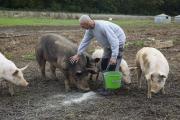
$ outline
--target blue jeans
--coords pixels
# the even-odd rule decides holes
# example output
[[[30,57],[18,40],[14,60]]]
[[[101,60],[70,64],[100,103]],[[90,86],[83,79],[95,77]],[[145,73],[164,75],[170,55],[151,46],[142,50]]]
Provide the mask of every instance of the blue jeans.
[[[114,70],[119,71],[119,67],[122,59],[123,52],[123,48],[119,48],[119,52],[117,58],[117,63],[114,65],[109,65],[109,68],[108,65],[109,61],[111,57],[111,54],[112,52],[110,48],[105,48],[104,51],[103,58],[101,60],[101,71],[105,71],[107,69],[107,71],[116,71]],[[108,69],[106,68],[108,67]]]

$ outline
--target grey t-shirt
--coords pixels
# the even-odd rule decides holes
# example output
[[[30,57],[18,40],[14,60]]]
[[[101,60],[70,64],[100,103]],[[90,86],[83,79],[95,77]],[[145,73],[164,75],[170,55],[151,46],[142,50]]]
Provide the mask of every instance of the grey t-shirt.
[[[123,47],[125,43],[126,39],[125,33],[124,32],[121,27],[111,22],[102,20],[95,20],[95,27],[92,29],[90,29],[86,30],[85,34],[82,41],[81,41],[80,45],[78,49],[78,54],[80,54],[84,52],[94,36],[99,44],[100,42],[101,47],[106,48],[111,48],[112,52],[111,58],[112,57],[116,59],[119,51],[119,47]]]

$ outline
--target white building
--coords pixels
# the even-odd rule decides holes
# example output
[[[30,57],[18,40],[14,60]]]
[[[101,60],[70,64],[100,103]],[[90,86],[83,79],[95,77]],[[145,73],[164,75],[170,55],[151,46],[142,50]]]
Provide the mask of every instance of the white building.
[[[180,15],[176,16],[175,15],[174,21],[175,19],[175,23],[180,23]]]
[[[157,23],[170,23],[171,21],[171,17],[165,14],[161,14],[154,17],[154,22]]]

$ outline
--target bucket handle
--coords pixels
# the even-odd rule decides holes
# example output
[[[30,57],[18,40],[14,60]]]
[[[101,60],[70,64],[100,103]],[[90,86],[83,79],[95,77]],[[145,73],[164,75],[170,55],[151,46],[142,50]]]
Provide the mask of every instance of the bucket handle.
[[[108,72],[110,67],[110,64],[107,65],[109,66],[107,66],[105,71],[104,69],[104,72]],[[116,71],[116,70],[117,69],[113,70]]]
[[[110,65],[109,63],[104,72],[107,72],[109,69]]]

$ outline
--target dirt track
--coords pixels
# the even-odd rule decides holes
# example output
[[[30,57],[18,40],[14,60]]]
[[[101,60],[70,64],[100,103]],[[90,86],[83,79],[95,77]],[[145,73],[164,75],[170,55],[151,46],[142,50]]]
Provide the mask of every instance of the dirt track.
[[[74,91],[67,93],[64,91],[63,77],[62,73],[58,71],[59,81],[50,80],[42,80],[38,68],[36,61],[27,59],[26,55],[34,52],[34,48],[38,40],[38,37],[45,33],[55,33],[63,35],[72,41],[78,44],[82,38],[83,32],[80,28],[75,26],[76,27],[19,27],[9,28],[11,27],[0,28],[0,33],[12,33],[12,36],[19,35],[21,36],[5,38],[5,34],[1,34],[0,43],[0,51],[6,55],[12,60],[13,60],[18,67],[22,67],[29,63],[30,67],[24,73],[25,78],[29,81],[30,84],[28,88],[22,88],[16,87],[16,95],[11,97],[8,93],[7,88],[0,88],[0,120],[42,120],[46,119],[49,120],[70,119],[77,120],[75,119],[84,120],[121,120],[119,119],[127,120],[131,119],[136,120],[151,120],[155,119],[168,120],[176,120],[180,119],[180,69],[180,46],[179,42],[174,42],[176,43],[173,47],[166,49],[159,50],[165,55],[169,62],[171,71],[165,87],[166,94],[164,95],[159,94],[153,95],[151,100],[147,99],[146,92],[147,94],[147,87],[146,82],[143,82],[143,88],[139,90],[135,75],[135,71],[131,71],[132,83],[131,89],[129,91],[125,90],[120,91],[118,94],[106,97],[98,95],[95,93],[88,99],[81,102],[72,102],[72,100],[82,96],[84,93]],[[153,37],[165,40],[172,39],[179,40],[180,33],[179,29],[173,28],[163,29],[145,28],[147,29],[140,28],[138,29],[125,29],[128,41],[137,40],[141,40],[148,37]],[[135,53],[142,47],[131,45],[125,49],[124,58],[130,66],[134,66]],[[91,52],[93,48],[97,45],[95,41],[88,50]],[[68,100],[72,104],[65,104]]]

